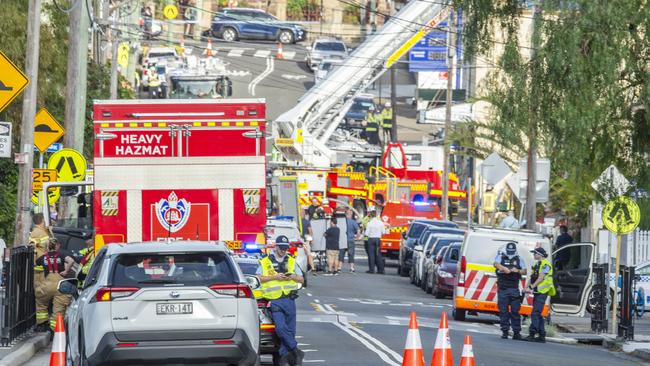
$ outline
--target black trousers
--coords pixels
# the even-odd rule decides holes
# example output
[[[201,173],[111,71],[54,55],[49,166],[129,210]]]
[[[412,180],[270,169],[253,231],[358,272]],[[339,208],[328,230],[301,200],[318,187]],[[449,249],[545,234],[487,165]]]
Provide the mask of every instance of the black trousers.
[[[378,273],[384,273],[384,261],[381,255],[380,250],[380,238],[368,238],[368,256],[369,270],[374,272],[376,267]]]

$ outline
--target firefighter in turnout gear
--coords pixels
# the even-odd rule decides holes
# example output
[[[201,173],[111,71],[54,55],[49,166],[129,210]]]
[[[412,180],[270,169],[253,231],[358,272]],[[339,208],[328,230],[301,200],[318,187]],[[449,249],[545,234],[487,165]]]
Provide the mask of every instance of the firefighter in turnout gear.
[[[34,226],[29,236],[29,245],[34,246],[34,260],[45,254],[51,237],[49,230],[45,227],[44,218],[42,213],[36,213],[32,218]],[[43,283],[44,279],[43,267],[35,264],[34,269],[34,289],[38,288]]]
[[[302,272],[295,260],[288,252],[290,245],[287,236],[278,236],[276,240],[276,246],[270,254],[260,259],[257,271],[261,284],[262,298],[270,300],[272,317],[276,328],[276,333],[280,339],[281,344],[279,349],[280,361],[280,366],[293,365],[301,365],[305,353],[297,348],[296,333],[296,309],[295,300],[298,296],[297,292],[304,280]]]
[[[547,253],[543,248],[539,247],[531,251],[534,255],[536,262],[532,268],[532,272],[530,278],[529,289],[533,292],[534,298],[533,303],[533,307],[531,315],[531,325],[529,329],[529,335],[525,340],[545,343],[545,329],[544,320],[542,313],[548,296],[554,296],[556,292],[553,281],[553,268],[551,263],[547,258]],[[538,334],[537,338],[534,336]]]
[[[66,310],[72,299],[70,295],[61,294],[58,290],[58,282],[68,276],[74,263],[74,259],[68,254],[60,250],[60,245],[56,239],[52,238],[49,242],[48,247],[48,251],[36,259],[36,266],[43,266],[44,281],[35,289],[36,305],[36,320],[38,330],[46,330],[48,319],[49,317],[49,329],[55,330],[57,314],[64,315]],[[49,314],[49,306],[52,301],[52,314]]]
[[[366,118],[366,122],[365,133],[368,143],[375,145],[379,145],[380,141],[379,140],[379,119],[382,117],[379,115],[375,115],[375,108],[371,105],[368,110]]]
[[[497,195],[492,185],[487,185],[486,191],[483,195],[481,204],[483,213],[483,225],[494,226],[495,215],[497,208]]]
[[[519,313],[522,300],[522,293],[519,287],[522,276],[526,274],[526,265],[523,259],[518,255],[516,243],[510,242],[506,244],[505,249],[500,251],[496,257],[494,263],[496,269],[498,290],[498,305],[502,335],[502,339],[507,339],[509,334],[510,327],[512,327],[514,340],[521,340],[521,317]]]
[[[381,114],[382,122],[381,120],[381,125],[383,132],[383,140],[385,144],[391,141],[391,136],[393,124],[393,110],[390,102],[386,102]]]
[[[87,240],[86,243],[87,247],[78,251],[81,257],[78,261],[81,266],[81,270],[79,276],[79,287],[81,288],[86,277],[93,263],[95,256],[95,251],[94,246],[95,244],[94,237]]]

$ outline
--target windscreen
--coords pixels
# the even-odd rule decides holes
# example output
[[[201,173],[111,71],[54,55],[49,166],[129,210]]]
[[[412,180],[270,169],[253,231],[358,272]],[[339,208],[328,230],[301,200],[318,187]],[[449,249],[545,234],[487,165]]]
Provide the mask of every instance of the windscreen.
[[[437,241],[436,241],[435,245],[431,253],[435,256],[436,255],[440,253],[442,248],[443,248],[456,243],[461,243],[461,241],[457,239],[441,239]]]
[[[504,249],[506,244],[509,242],[516,242],[519,256],[526,262],[527,266],[530,266],[535,262],[530,251],[535,247],[536,243],[532,242],[521,242],[514,240],[507,240],[502,238],[496,239],[492,239],[479,236],[470,236],[464,246],[467,246],[467,249],[463,248],[463,254],[465,255],[467,263],[488,264],[493,264],[496,257],[500,250]],[[544,246],[548,249],[548,244]]]
[[[152,52],[148,54],[148,57],[151,58],[174,58],[175,56],[174,52],[172,51],[168,51],[170,52]]]
[[[328,51],[345,52],[345,47],[342,43],[338,42],[320,42],[315,44],[315,50],[322,51]]]
[[[257,262],[240,262],[238,261],[237,263],[239,266],[242,272],[246,275],[255,275],[259,266]]]
[[[172,86],[171,97],[178,99],[212,98],[216,98],[218,96],[217,89],[217,82],[213,80],[206,81],[196,80],[173,80]]]
[[[208,286],[216,284],[231,284],[237,282],[237,277],[225,253],[217,252],[198,252],[189,254],[160,254],[156,253],[146,254],[125,254],[118,256],[113,270],[111,282],[113,286],[133,286],[137,287],[156,286]]]
[[[358,110],[368,110],[373,104],[374,103],[370,100],[362,99],[356,99],[353,104],[351,108],[351,109]]]

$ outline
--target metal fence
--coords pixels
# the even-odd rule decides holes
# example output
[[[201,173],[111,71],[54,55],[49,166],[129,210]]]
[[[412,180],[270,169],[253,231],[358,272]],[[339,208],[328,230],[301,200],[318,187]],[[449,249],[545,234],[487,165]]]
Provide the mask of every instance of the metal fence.
[[[7,347],[24,337],[30,335],[35,325],[35,306],[33,266],[34,260],[34,247],[22,246],[14,248],[5,249],[2,271],[2,286],[0,292],[1,299],[0,308],[0,346]]]
[[[635,253],[635,258],[634,264],[640,264],[647,261],[650,261],[650,231],[645,231],[637,230],[630,234],[632,238],[633,246]]]

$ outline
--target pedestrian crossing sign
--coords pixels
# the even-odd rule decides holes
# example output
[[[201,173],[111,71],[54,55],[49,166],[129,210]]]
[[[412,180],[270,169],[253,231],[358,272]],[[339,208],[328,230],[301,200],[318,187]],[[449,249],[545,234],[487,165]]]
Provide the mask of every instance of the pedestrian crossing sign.
[[[602,213],[602,218],[604,226],[610,231],[618,235],[622,235],[627,234],[635,230],[640,221],[640,211],[639,207],[635,201],[628,197],[621,196],[607,202]]]
[[[70,182],[83,181],[85,177],[87,166],[86,161],[82,154],[75,150],[69,148],[65,148],[53,154],[48,161],[48,169],[53,169],[57,171],[58,181],[65,182]]]

